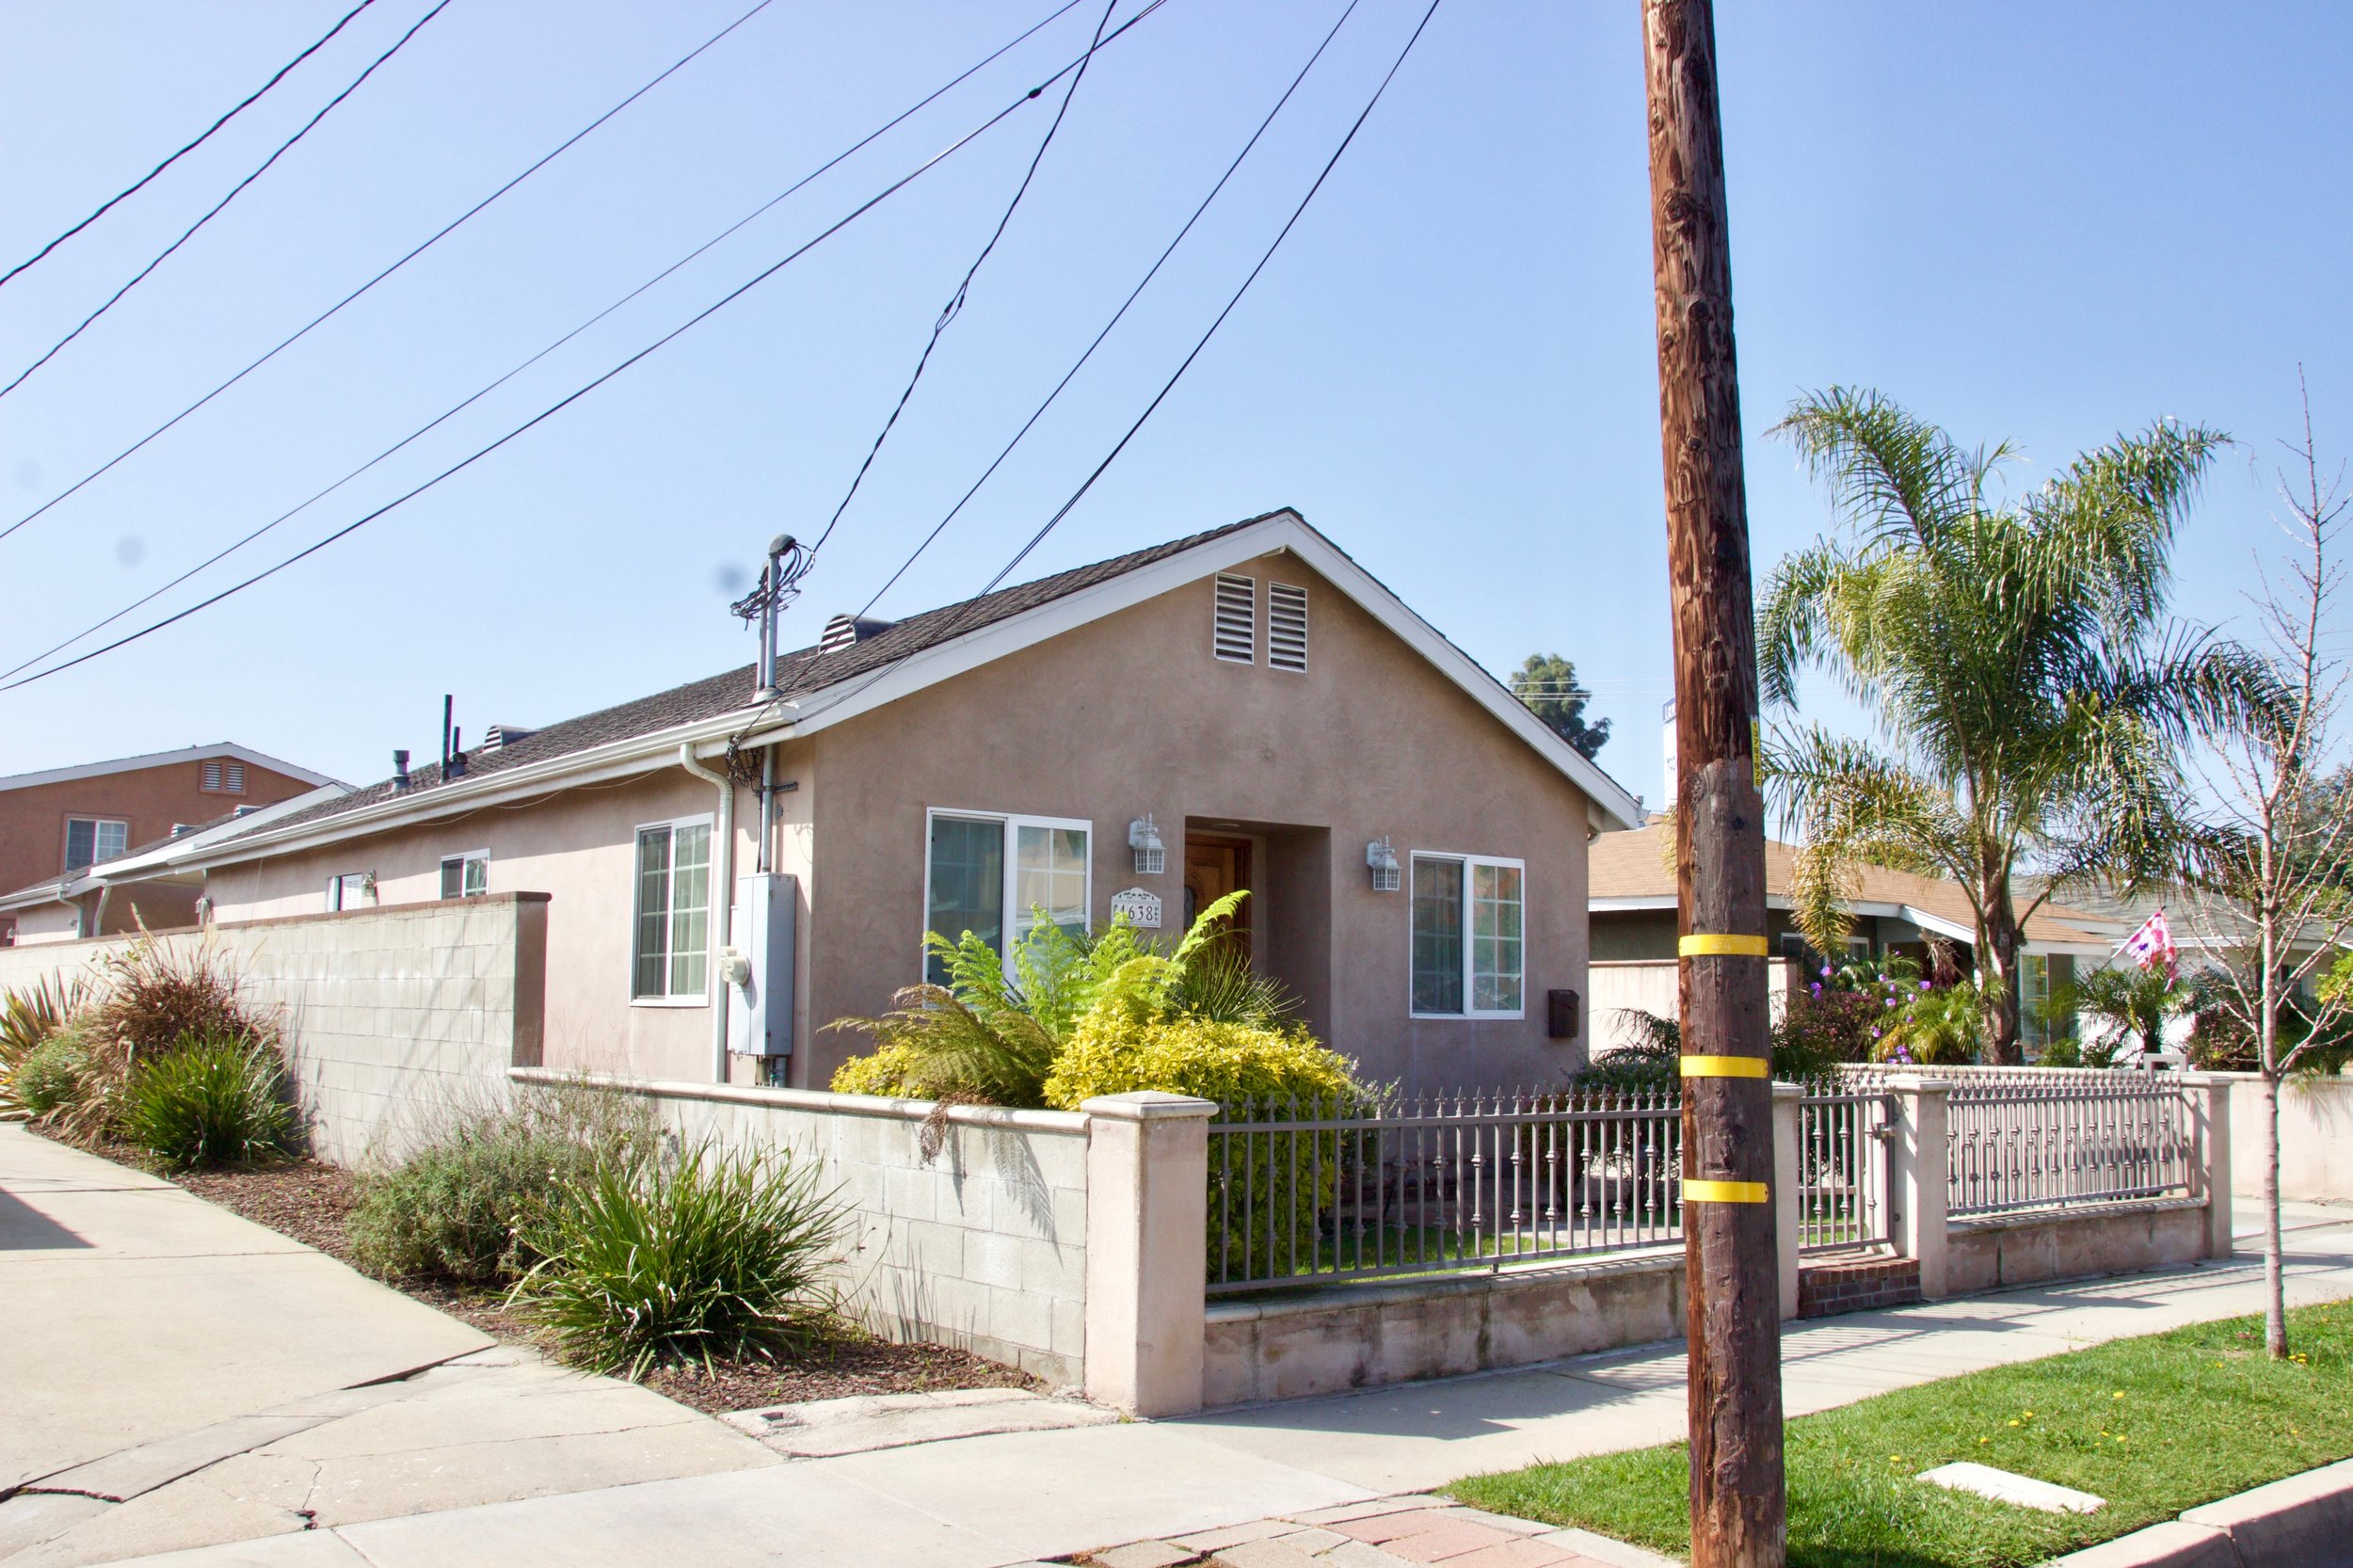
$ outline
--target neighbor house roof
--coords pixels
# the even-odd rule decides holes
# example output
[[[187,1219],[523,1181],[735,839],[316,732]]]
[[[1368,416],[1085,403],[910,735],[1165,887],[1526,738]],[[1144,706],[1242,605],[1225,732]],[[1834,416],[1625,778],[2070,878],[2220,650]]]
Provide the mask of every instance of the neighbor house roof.
[[[1503,685],[1407,608],[1394,594],[1288,508],[910,616],[837,648],[810,647],[779,657],[775,700],[755,702],[755,666],[747,665],[536,729],[513,742],[468,752],[464,772],[445,778],[438,762],[412,770],[406,785],[385,779],[174,857],[189,864],[227,864],[300,843],[346,837],[551,787],[650,771],[686,744],[703,756],[807,734],[1193,581],[1281,549],[1297,555],[1422,654],[1584,791],[1598,826],[1629,828],[1641,821],[1639,805],[1628,792],[1535,718]]]
[[[17,790],[217,758],[232,759],[316,786],[335,782],[326,776],[234,743],[224,742],[0,777],[0,791]]]
[[[1589,904],[1593,912],[1673,908],[1676,903],[1676,872],[1666,856],[1669,843],[1664,824],[1654,824],[1638,831],[1603,835],[1589,850]],[[1898,917],[1944,937],[1965,944],[1974,943],[1975,919],[1962,889],[1950,881],[1866,865],[1858,869],[1856,892],[1848,904],[1856,914]],[[2093,916],[2048,904],[2027,920],[2025,933],[2029,948],[2051,952],[2105,955],[2115,947]],[[1768,906],[1786,911],[1792,907],[1796,849],[1769,839],[1765,842]],[[2091,929],[2074,922],[2077,918],[2093,922]]]

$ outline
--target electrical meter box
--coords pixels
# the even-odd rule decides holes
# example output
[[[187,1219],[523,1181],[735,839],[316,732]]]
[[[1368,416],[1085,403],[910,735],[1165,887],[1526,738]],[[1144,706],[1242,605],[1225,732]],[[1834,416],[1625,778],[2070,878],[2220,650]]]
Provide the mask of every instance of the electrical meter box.
[[[748,961],[739,979],[730,981],[728,1043],[731,1054],[760,1057],[787,1057],[792,1052],[797,879],[782,873],[755,873],[738,879],[730,919],[730,944]]]

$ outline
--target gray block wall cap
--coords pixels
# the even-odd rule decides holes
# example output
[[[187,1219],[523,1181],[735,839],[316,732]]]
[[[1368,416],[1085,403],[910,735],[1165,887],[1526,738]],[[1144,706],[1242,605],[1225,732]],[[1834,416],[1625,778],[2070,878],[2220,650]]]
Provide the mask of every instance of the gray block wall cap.
[[[1955,1084],[1953,1079],[1930,1074],[1896,1074],[1881,1080],[1883,1086],[1890,1090],[1918,1093],[1949,1094]]]
[[[1160,1091],[1140,1091],[1121,1095],[1093,1097],[1081,1103],[1080,1109],[1082,1113],[1112,1119],[1139,1121],[1176,1118],[1209,1119],[1219,1111],[1215,1101]]]
[[[1796,1098],[1802,1096],[1806,1088],[1801,1084],[1774,1080],[1771,1084],[1772,1097],[1776,1099]]]

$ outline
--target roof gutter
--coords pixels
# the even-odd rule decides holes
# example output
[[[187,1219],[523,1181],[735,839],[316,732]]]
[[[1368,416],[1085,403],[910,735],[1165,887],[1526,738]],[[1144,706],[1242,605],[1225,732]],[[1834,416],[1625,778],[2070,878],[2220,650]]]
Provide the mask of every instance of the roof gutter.
[[[728,984],[723,972],[723,958],[729,948],[735,836],[733,821],[735,790],[730,777],[702,766],[695,758],[693,742],[682,742],[677,748],[677,763],[689,774],[714,785],[718,791],[715,837],[718,841],[711,900],[712,918],[706,921],[709,948],[706,968],[712,1025],[713,1082],[725,1084],[729,1080],[728,1017]]]

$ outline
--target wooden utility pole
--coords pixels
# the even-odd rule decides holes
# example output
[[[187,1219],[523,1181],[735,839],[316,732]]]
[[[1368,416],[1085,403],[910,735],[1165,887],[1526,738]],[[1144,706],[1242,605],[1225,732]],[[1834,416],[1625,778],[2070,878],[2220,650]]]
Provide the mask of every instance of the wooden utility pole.
[[[1660,399],[1675,662],[1679,934],[1692,1568],[1780,1568],[1785,1558],[1785,1518],[1771,1112],[1762,808],[1754,754],[1758,701],[1712,8],[1708,0],[1643,0]]]

